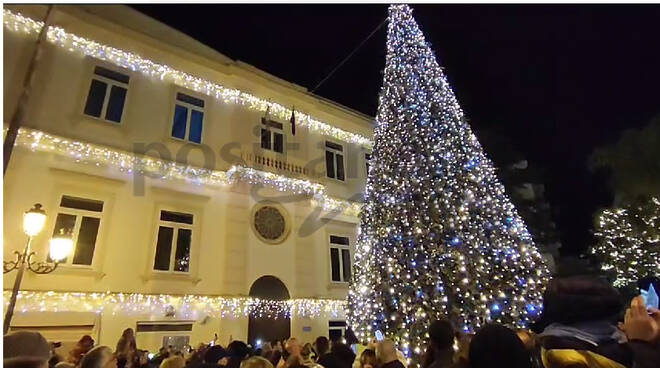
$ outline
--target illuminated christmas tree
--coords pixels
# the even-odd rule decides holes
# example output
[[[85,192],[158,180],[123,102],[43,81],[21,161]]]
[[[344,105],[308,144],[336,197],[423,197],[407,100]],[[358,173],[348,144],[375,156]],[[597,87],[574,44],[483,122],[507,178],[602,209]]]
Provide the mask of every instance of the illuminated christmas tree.
[[[349,292],[348,322],[360,341],[372,339],[376,329],[395,339],[404,353],[416,362],[424,348],[428,323],[446,315],[458,327],[471,332],[487,321],[498,321],[513,327],[526,327],[540,312],[544,287],[549,274],[522,220],[506,195],[504,187],[496,177],[494,167],[471,130],[439,64],[412,16],[409,6],[398,4],[389,8],[386,64],[376,120],[375,142],[365,194],[366,202],[361,214],[361,227],[355,258],[355,272]]]
[[[646,277],[660,276],[660,200],[656,197],[649,200],[639,200],[619,208],[604,210],[598,217],[595,234],[598,240],[592,251],[602,262],[601,267],[604,271],[612,271],[615,277],[613,285],[617,287],[634,287],[639,279]]]

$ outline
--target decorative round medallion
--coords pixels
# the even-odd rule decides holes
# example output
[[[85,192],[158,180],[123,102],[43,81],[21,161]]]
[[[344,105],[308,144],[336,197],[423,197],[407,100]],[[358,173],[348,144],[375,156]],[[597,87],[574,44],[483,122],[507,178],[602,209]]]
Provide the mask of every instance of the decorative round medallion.
[[[260,239],[268,243],[274,244],[282,242],[288,234],[288,226],[285,215],[279,207],[279,205],[269,203],[269,204],[258,205],[253,212],[253,228]]]

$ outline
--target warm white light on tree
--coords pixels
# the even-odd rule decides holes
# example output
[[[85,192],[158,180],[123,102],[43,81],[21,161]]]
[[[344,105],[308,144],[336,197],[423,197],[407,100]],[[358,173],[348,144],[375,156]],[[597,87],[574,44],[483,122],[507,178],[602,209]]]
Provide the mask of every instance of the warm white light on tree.
[[[654,197],[649,199],[627,204],[623,207],[604,210],[598,217],[595,228],[595,235],[598,241],[592,249],[592,254],[596,255],[601,261],[601,268],[605,271],[610,271],[615,275],[614,286],[621,287],[635,285],[640,278],[660,275],[660,199]]]
[[[431,321],[446,316],[459,328],[469,333],[489,321],[497,321],[513,327],[526,327],[541,313],[542,293],[549,273],[524,224],[495,175],[495,169],[469,126],[440,66],[412,16],[412,10],[406,5],[397,4],[390,7],[387,40],[386,64],[376,120],[375,140],[365,194],[366,202],[361,213],[361,227],[355,258],[355,270],[349,292],[348,323],[361,341],[371,340],[376,329],[397,340],[404,353],[415,363],[426,346],[428,325]]]

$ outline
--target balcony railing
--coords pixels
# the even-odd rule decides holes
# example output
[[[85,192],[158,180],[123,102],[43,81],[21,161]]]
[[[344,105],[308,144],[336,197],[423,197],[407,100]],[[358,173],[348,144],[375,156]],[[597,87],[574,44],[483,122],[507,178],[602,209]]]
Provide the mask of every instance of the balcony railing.
[[[310,169],[301,164],[288,160],[283,160],[276,158],[251,152],[242,152],[241,158],[252,167],[256,169],[262,169],[268,171],[308,178],[309,179],[320,179],[320,173]]]

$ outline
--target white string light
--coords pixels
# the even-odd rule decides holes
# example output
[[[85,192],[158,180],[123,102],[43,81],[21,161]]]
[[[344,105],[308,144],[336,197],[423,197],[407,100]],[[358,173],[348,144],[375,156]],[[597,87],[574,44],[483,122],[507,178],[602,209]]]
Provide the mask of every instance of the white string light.
[[[629,203],[620,208],[605,209],[598,217],[594,234],[598,241],[590,251],[602,260],[601,270],[610,271],[616,276],[612,284],[616,287],[623,287],[635,285],[640,278],[660,274],[660,198],[653,197],[647,201],[639,203]]]
[[[215,98],[225,103],[234,103],[262,112],[269,111],[271,116],[287,122],[293,111],[280,104],[263,99],[237,89],[228,88],[208,80],[203,79],[175,69],[167,65],[160,64],[136,54],[110,46],[102,44],[66,31],[62,27],[50,26],[47,32],[47,40],[71,52],[78,53],[115,64],[120,67],[140,72],[149,77],[158,78]],[[374,144],[370,139],[361,135],[343,130],[321,121],[301,112],[296,111],[296,122],[315,132],[332,137],[336,139],[370,148]],[[4,9],[4,25],[7,30],[28,34],[38,34],[44,23]]]
[[[465,119],[464,114],[435,56],[413,16],[411,8],[404,4],[393,4],[389,10],[386,60],[376,122],[375,139],[365,193],[365,204],[360,216],[361,223],[348,297],[347,323],[360,341],[370,341],[377,330],[396,341],[404,355],[410,358],[409,367],[418,367],[428,343],[428,329],[431,321],[445,317],[464,332],[474,332],[487,322],[496,322],[525,329],[538,317],[542,308],[542,295],[549,273],[530,235],[496,175],[496,171]]]
[[[260,317],[279,318],[302,317],[310,318],[319,317],[336,318],[342,316],[345,308],[345,301],[330,299],[311,299],[269,300],[250,297],[236,297],[188,295],[148,294],[133,293],[89,292],[29,291],[20,291],[17,297],[16,313],[41,312],[85,312],[136,315],[164,316],[170,310],[175,311],[177,318],[195,319],[207,316],[218,318]],[[5,309],[8,304],[10,291],[4,291]]]
[[[182,180],[193,184],[219,186],[230,185],[236,182],[246,182],[253,185],[259,185],[285,192],[308,195],[326,211],[340,212],[349,216],[357,216],[361,209],[361,204],[334,198],[327,195],[325,186],[307,180],[292,178],[277,174],[234,165],[229,171],[211,170],[135,154],[102,146],[61,137],[33,129],[21,128],[17,137],[16,144],[36,151],[52,153],[72,159],[76,163],[110,167],[129,174],[139,173],[164,180]]]

